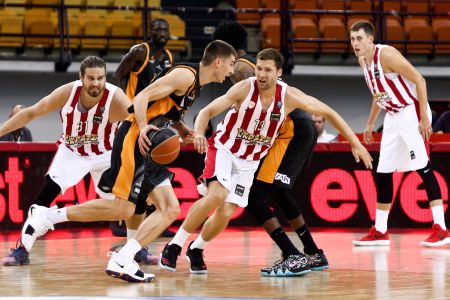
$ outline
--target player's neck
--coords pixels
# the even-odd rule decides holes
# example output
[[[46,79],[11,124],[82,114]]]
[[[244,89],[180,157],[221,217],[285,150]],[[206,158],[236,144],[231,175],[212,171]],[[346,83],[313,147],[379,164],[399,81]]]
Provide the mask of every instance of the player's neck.
[[[372,46],[374,47],[370,47],[364,56],[364,57],[366,61],[369,65],[372,64],[374,56],[375,50],[375,45]]]
[[[217,82],[216,79],[214,75],[213,68],[208,66],[202,65],[204,64],[200,62],[199,67],[199,82],[200,86],[203,86],[209,83],[213,82]]]
[[[84,90],[81,91],[79,101],[80,103],[84,109],[88,110],[95,106],[100,100],[103,96],[104,90],[98,95],[100,96],[94,97],[91,96]]]

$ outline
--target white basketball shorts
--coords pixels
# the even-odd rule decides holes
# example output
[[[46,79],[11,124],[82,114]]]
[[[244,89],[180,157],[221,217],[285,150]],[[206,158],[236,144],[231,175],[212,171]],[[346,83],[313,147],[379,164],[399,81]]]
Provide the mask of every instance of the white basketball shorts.
[[[254,177],[255,172],[259,166],[259,161],[252,161],[241,159],[232,154],[219,143],[214,144],[210,143],[207,152],[203,173],[200,178],[204,185],[206,179],[212,178],[216,177],[219,182],[229,191],[226,202],[233,203],[243,208],[248,205],[248,196]]]
[[[60,144],[51,164],[47,173],[53,181],[60,186],[62,195],[69,188],[76,185],[81,180],[89,173],[90,173],[94,182],[96,191],[99,196],[105,199],[114,200],[114,195],[109,193],[105,193],[98,189],[97,185],[103,172],[110,167],[111,150],[99,155],[90,157],[77,155],[65,146],[64,144]]]
[[[386,114],[384,121],[382,138],[381,142],[379,163],[377,169],[377,173],[389,173],[397,171],[401,172],[410,171],[421,169],[427,165],[429,158],[426,149],[425,143],[420,133],[419,128],[418,113],[416,113],[416,108],[414,104],[406,106],[403,110],[394,114]],[[431,111],[428,107],[428,115],[431,123]]]

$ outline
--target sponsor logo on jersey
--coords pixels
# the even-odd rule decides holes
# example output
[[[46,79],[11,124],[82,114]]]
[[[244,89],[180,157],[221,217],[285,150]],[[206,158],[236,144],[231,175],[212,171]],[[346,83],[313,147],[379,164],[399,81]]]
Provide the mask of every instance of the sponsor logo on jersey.
[[[271,145],[271,137],[269,137],[259,134],[252,134],[241,128],[238,128],[238,133],[236,137],[237,139],[241,139],[246,141],[249,144]]]
[[[64,140],[65,140],[65,144],[68,146],[80,147],[86,144],[98,144],[98,136],[96,135],[91,135],[73,136],[65,135]]]
[[[287,175],[283,174],[277,172],[275,176],[275,180],[281,181],[282,183],[286,184],[290,184],[291,179]]]

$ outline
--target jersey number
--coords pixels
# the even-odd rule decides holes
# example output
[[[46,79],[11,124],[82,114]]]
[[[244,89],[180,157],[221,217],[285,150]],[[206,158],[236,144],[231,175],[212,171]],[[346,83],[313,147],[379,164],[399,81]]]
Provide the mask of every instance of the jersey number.
[[[76,127],[77,132],[81,132],[82,131],[86,128],[87,124],[87,121],[81,122],[83,121],[79,121],[78,123],[77,121],[77,129]]]
[[[265,121],[263,121],[265,120],[261,121],[258,119],[256,120],[255,121],[255,125],[254,132],[258,131],[258,132],[262,131],[265,125]]]

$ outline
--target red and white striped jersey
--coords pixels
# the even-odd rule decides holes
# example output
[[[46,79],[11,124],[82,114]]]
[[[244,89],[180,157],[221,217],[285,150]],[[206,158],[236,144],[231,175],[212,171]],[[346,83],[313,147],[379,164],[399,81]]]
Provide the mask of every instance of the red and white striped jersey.
[[[373,97],[373,99],[377,101],[377,105],[391,114],[398,112],[408,105],[418,101],[417,96],[416,88],[415,84],[400,75],[396,73],[391,73],[385,74],[382,67],[380,56],[381,50],[387,45],[376,44],[372,65],[369,65],[365,60],[364,67],[364,73],[367,85]]]
[[[250,78],[251,85],[249,93],[237,111],[235,108],[230,109],[222,122],[218,125],[216,133],[214,137],[215,141],[221,144],[234,155],[242,159],[249,160],[258,160],[264,157],[277,136],[281,125],[285,118],[284,107],[284,101],[287,84],[281,81],[277,82],[274,100],[267,111],[263,111],[257,84],[254,76]]]
[[[82,156],[93,156],[102,154],[106,151],[112,150],[113,140],[118,123],[109,123],[109,115],[110,107],[114,93],[117,88],[115,85],[106,83],[102,98],[94,107],[85,112],[80,112],[79,102],[80,94],[82,90],[82,82],[78,79],[74,84],[69,99],[60,112],[63,132],[58,144],[63,143],[72,151]]]

